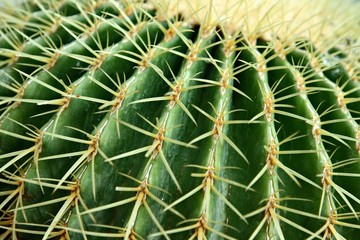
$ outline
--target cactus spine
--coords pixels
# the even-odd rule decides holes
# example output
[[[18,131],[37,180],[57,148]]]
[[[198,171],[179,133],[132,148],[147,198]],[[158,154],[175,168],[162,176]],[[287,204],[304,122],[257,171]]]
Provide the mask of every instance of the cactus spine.
[[[341,5],[335,1],[288,3],[281,1],[199,1],[193,4],[176,1],[155,2],[98,0],[26,1],[17,8],[5,5],[0,10],[0,239],[280,239],[357,239],[360,234],[360,157],[360,83],[359,51],[360,27],[356,14],[360,9],[359,4],[347,2]]]

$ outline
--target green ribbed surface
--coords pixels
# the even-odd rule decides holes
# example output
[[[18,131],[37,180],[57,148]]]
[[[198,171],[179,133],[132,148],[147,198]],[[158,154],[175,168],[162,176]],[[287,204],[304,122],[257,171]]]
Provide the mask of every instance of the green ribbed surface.
[[[360,86],[357,72],[347,73],[345,61],[338,50],[318,51],[308,43],[301,41],[284,49],[285,55],[274,50],[274,42],[258,39],[256,44],[249,44],[241,34],[230,36],[217,28],[207,29],[184,22],[177,16],[169,20],[158,18],[154,10],[126,3],[100,1],[96,4],[62,1],[57,3],[23,4],[19,13],[7,13],[4,18],[7,26],[0,29],[0,239],[309,239],[356,239],[360,234],[360,184],[360,143],[359,116]],[[28,23],[19,27],[13,17],[28,19]],[[46,30],[54,21],[58,24],[50,31]],[[32,27],[39,23],[37,31]]]

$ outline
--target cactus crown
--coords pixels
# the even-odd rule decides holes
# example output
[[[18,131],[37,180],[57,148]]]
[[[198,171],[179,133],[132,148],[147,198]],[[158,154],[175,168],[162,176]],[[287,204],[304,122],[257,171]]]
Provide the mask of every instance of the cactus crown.
[[[81,0],[25,0],[16,8],[8,3],[0,7],[0,239],[294,239],[356,239],[360,234],[360,186],[357,182],[360,176],[360,108],[359,57],[360,25],[357,18],[360,5],[346,1],[228,1],[183,1]]]

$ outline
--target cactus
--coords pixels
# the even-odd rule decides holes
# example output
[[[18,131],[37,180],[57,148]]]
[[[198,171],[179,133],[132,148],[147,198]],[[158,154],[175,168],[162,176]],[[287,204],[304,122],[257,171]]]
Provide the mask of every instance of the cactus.
[[[5,3],[0,8],[0,239],[286,239],[357,239],[360,235],[360,111],[359,54],[360,26],[358,16],[360,5],[349,1],[225,1],[201,1],[191,4],[186,1],[167,1],[63,0],[59,1],[25,0],[15,8]]]

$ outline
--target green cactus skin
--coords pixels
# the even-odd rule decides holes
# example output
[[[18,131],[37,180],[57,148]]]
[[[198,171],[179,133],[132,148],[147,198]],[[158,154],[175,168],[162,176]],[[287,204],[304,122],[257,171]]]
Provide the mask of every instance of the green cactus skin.
[[[275,3],[251,31],[248,17],[239,29],[230,26],[220,15],[211,21],[217,10],[215,0],[202,18],[195,8],[188,12],[164,3],[102,0],[29,1],[22,3],[16,11],[13,7],[0,6],[0,239],[260,239],[358,239],[360,235],[360,112],[359,55],[360,27],[352,13],[360,9],[357,4],[341,6],[349,12],[321,17],[321,24],[306,22],[311,18],[294,13],[310,29],[320,24],[319,37],[296,32],[297,24],[270,18],[272,9],[287,11],[283,2]],[[247,1],[243,16],[252,16],[251,1]],[[344,16],[335,27],[330,18]],[[297,8],[305,7],[309,0]]]

